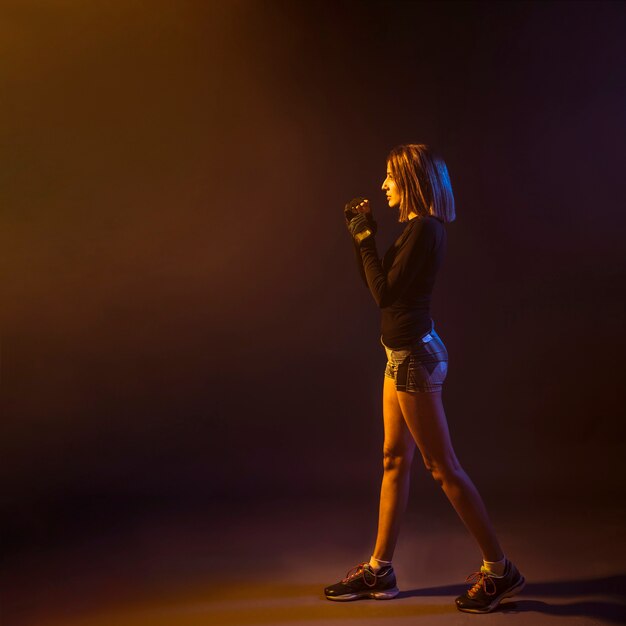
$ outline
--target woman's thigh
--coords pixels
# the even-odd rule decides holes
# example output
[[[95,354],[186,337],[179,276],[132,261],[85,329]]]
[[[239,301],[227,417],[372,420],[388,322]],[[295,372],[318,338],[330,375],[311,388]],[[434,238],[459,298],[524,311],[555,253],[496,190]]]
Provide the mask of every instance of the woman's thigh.
[[[384,431],[384,453],[401,456],[405,456],[409,461],[412,460],[416,447],[413,435],[409,429],[399,402],[398,393],[395,388],[395,384],[392,379],[385,376],[383,390],[383,409]]]
[[[458,468],[458,463],[452,445],[440,391],[427,393],[423,392],[414,393],[410,392],[396,391],[397,400],[407,426],[422,455],[425,464],[428,469],[449,467],[450,468]]]

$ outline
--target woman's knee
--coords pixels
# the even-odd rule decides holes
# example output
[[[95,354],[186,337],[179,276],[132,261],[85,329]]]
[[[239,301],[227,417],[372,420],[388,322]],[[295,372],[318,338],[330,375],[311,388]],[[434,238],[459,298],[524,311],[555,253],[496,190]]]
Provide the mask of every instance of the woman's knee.
[[[408,472],[411,466],[415,450],[391,448],[385,446],[383,449],[383,467],[386,472]]]
[[[458,482],[462,479],[464,472],[462,468],[456,459],[448,459],[442,462],[439,462],[424,458],[424,463],[427,470],[438,485],[442,487],[446,485],[450,485]]]

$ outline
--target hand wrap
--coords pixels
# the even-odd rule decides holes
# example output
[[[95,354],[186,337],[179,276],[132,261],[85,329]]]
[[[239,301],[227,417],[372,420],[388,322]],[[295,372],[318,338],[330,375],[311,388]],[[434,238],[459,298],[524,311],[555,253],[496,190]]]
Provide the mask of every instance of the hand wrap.
[[[359,213],[351,218],[348,223],[348,229],[356,242],[360,244],[365,239],[375,234],[376,232],[376,223],[369,213]]]

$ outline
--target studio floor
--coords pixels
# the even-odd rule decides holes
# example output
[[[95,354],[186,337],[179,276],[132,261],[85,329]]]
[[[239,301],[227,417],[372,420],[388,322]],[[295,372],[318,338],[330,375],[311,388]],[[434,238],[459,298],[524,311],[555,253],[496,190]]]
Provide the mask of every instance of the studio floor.
[[[595,505],[528,497],[524,499],[492,500],[490,511],[505,551],[525,575],[528,585],[517,598],[504,600],[497,611],[487,615],[464,614],[456,610],[453,599],[467,588],[465,578],[480,566],[479,554],[463,526],[441,498],[427,504],[411,501],[394,561],[401,593],[395,600],[334,603],[323,599],[322,588],[341,579],[352,566],[369,557],[376,521],[371,501],[288,500],[206,505],[199,510],[178,506],[166,510],[108,516],[106,520],[76,528],[47,546],[44,542],[10,554],[2,565],[2,626],[218,626],[270,624],[308,626],[411,624],[437,625],[488,624],[544,625],[555,624],[626,624],[626,507],[609,499]]]

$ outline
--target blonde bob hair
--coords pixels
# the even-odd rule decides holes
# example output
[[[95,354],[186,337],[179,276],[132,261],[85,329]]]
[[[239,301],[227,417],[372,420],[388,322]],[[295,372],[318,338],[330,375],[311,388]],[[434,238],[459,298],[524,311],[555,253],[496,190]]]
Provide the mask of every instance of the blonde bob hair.
[[[431,215],[446,223],[454,221],[455,217],[455,204],[448,169],[443,159],[433,153],[427,145],[421,144],[407,144],[394,147],[389,154],[387,161],[390,171],[399,191],[400,197],[399,222],[406,222],[410,213],[414,212],[419,216]]]

